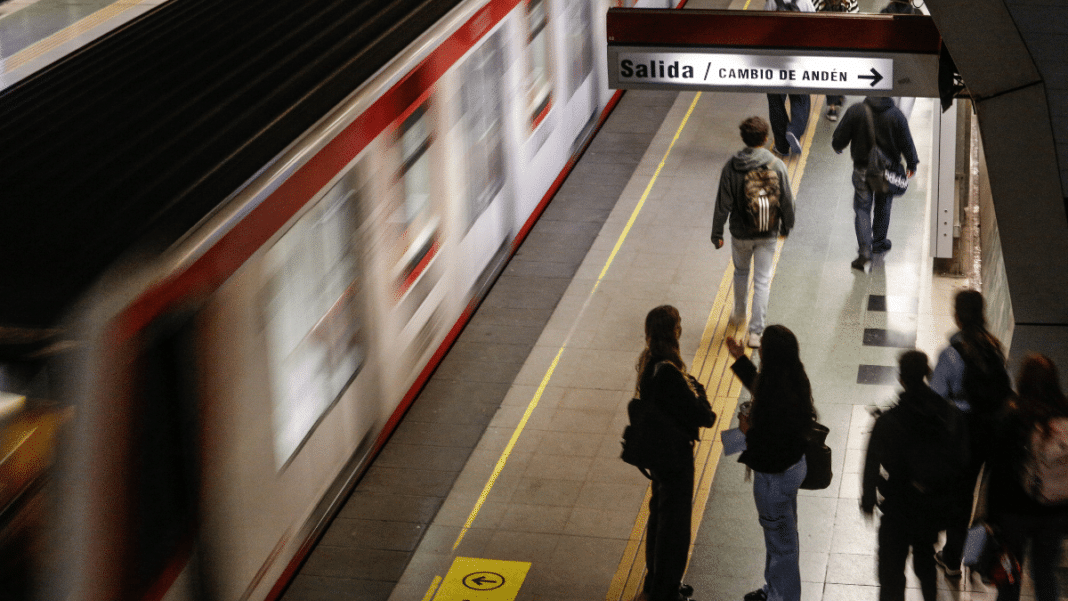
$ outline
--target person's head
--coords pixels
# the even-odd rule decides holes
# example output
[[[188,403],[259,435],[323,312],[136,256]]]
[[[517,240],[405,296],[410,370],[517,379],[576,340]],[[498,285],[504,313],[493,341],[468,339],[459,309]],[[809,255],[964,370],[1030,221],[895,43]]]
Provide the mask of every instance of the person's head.
[[[1029,354],[1024,359],[1018,371],[1017,380],[1017,393],[1021,403],[1030,404],[1033,412],[1046,415],[1061,414],[1068,412],[1068,404],[1061,389],[1058,371],[1055,365],[1047,356],[1040,354]]]
[[[681,317],[677,309],[670,305],[661,305],[649,311],[645,321],[645,332],[647,344],[651,346],[655,343],[662,342],[673,343],[677,346],[678,338],[681,334]]]
[[[960,291],[956,294],[954,304],[956,321],[961,330],[985,330],[986,322],[984,308],[984,299],[979,291],[969,289]]]
[[[799,354],[799,343],[793,332],[785,326],[776,324],[767,327],[762,334],[760,347],[758,352],[761,360],[760,370],[754,392],[753,419],[758,422],[777,414],[797,416],[806,415],[814,417],[816,413],[812,399],[811,386]]]
[[[639,357],[637,368],[639,374],[643,372],[647,363],[650,359],[657,362],[666,360],[671,362],[681,369],[685,369],[685,365],[681,358],[679,346],[679,337],[681,333],[681,318],[677,309],[670,305],[661,305],[649,311],[645,320],[645,328],[646,348]]]
[[[766,142],[770,131],[770,126],[764,119],[758,116],[751,116],[740,123],[741,138],[748,147],[754,148],[763,146]]]
[[[798,340],[791,330],[784,326],[775,324],[765,328],[761,338],[761,344],[758,351],[762,362],[762,369],[771,368],[783,368],[800,364],[799,347]]]
[[[906,391],[914,390],[923,386],[925,378],[930,374],[930,370],[927,355],[921,351],[915,350],[910,350],[900,355],[899,360],[899,380]]]

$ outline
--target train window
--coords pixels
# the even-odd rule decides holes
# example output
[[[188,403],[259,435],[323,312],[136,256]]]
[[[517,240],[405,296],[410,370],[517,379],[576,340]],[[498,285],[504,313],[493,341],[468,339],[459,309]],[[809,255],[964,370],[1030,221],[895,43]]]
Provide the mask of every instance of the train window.
[[[398,301],[424,270],[437,249],[438,228],[440,219],[431,202],[431,187],[429,151],[433,140],[430,127],[427,106],[423,104],[404,120],[399,129],[400,170],[397,177],[400,199],[400,207],[395,204],[388,218],[391,239],[395,241],[395,269],[397,273]]]
[[[503,186],[504,170],[502,135],[502,100],[498,83],[504,79],[504,67],[499,32],[492,35],[467,62],[466,72],[461,91],[463,113],[462,118],[466,132],[466,155],[468,187],[468,212],[466,225],[469,229]]]
[[[581,84],[592,72],[593,60],[593,52],[591,34],[592,29],[591,16],[592,4],[575,2],[570,5],[570,17],[571,23],[568,28],[569,44],[569,86],[568,95],[572,97]]]
[[[267,339],[272,391],[272,421],[275,433],[276,462],[280,468],[292,457],[325,413],[340,396],[363,363],[362,322],[356,301],[361,281],[354,242],[356,233],[355,175],[349,174],[338,183],[267,251],[265,258],[265,284],[261,293],[264,325]]]
[[[547,26],[547,0],[530,0],[527,4],[528,28],[528,56],[529,62],[528,85],[528,100],[533,127],[536,128],[545,117],[551,107],[551,72],[549,32]]]

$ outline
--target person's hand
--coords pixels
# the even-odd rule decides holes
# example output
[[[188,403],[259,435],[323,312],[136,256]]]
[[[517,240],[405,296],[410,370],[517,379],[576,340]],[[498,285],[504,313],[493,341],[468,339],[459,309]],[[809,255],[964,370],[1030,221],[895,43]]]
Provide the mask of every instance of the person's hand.
[[[913,170],[906,170],[906,176],[909,180],[910,179],[915,175],[915,171]]]
[[[860,508],[865,521],[870,527],[874,522],[874,507],[865,507],[862,501]]]
[[[724,241],[722,238],[712,238],[712,244],[713,242],[715,248],[718,249],[722,248]]]
[[[750,418],[749,414],[738,414],[739,424],[738,428],[743,434],[747,433],[750,427]]]
[[[744,345],[732,336],[727,336],[726,341],[727,348],[729,353],[733,358],[737,359],[744,355],[745,349]]]

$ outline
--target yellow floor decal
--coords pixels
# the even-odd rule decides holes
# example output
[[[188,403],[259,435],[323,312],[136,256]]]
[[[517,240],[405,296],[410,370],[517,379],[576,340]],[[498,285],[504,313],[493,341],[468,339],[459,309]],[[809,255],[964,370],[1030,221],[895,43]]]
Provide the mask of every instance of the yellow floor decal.
[[[434,598],[434,601],[513,601],[516,597],[531,565],[529,562],[504,561],[475,558],[457,557],[453,562]]]

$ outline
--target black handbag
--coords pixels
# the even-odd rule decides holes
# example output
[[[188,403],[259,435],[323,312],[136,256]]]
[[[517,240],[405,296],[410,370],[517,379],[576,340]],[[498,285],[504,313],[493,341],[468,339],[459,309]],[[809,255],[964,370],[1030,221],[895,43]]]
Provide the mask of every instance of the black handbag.
[[[864,107],[872,146],[869,152],[868,165],[865,174],[865,180],[869,189],[875,194],[896,196],[906,193],[909,181],[905,168],[899,161],[894,161],[878,146],[874,124],[874,118],[870,107],[865,102]]]
[[[817,422],[813,422],[813,426],[808,435],[805,456],[807,467],[806,476],[799,488],[809,490],[821,490],[827,488],[833,479],[832,462],[832,452],[825,442],[830,429]]]

